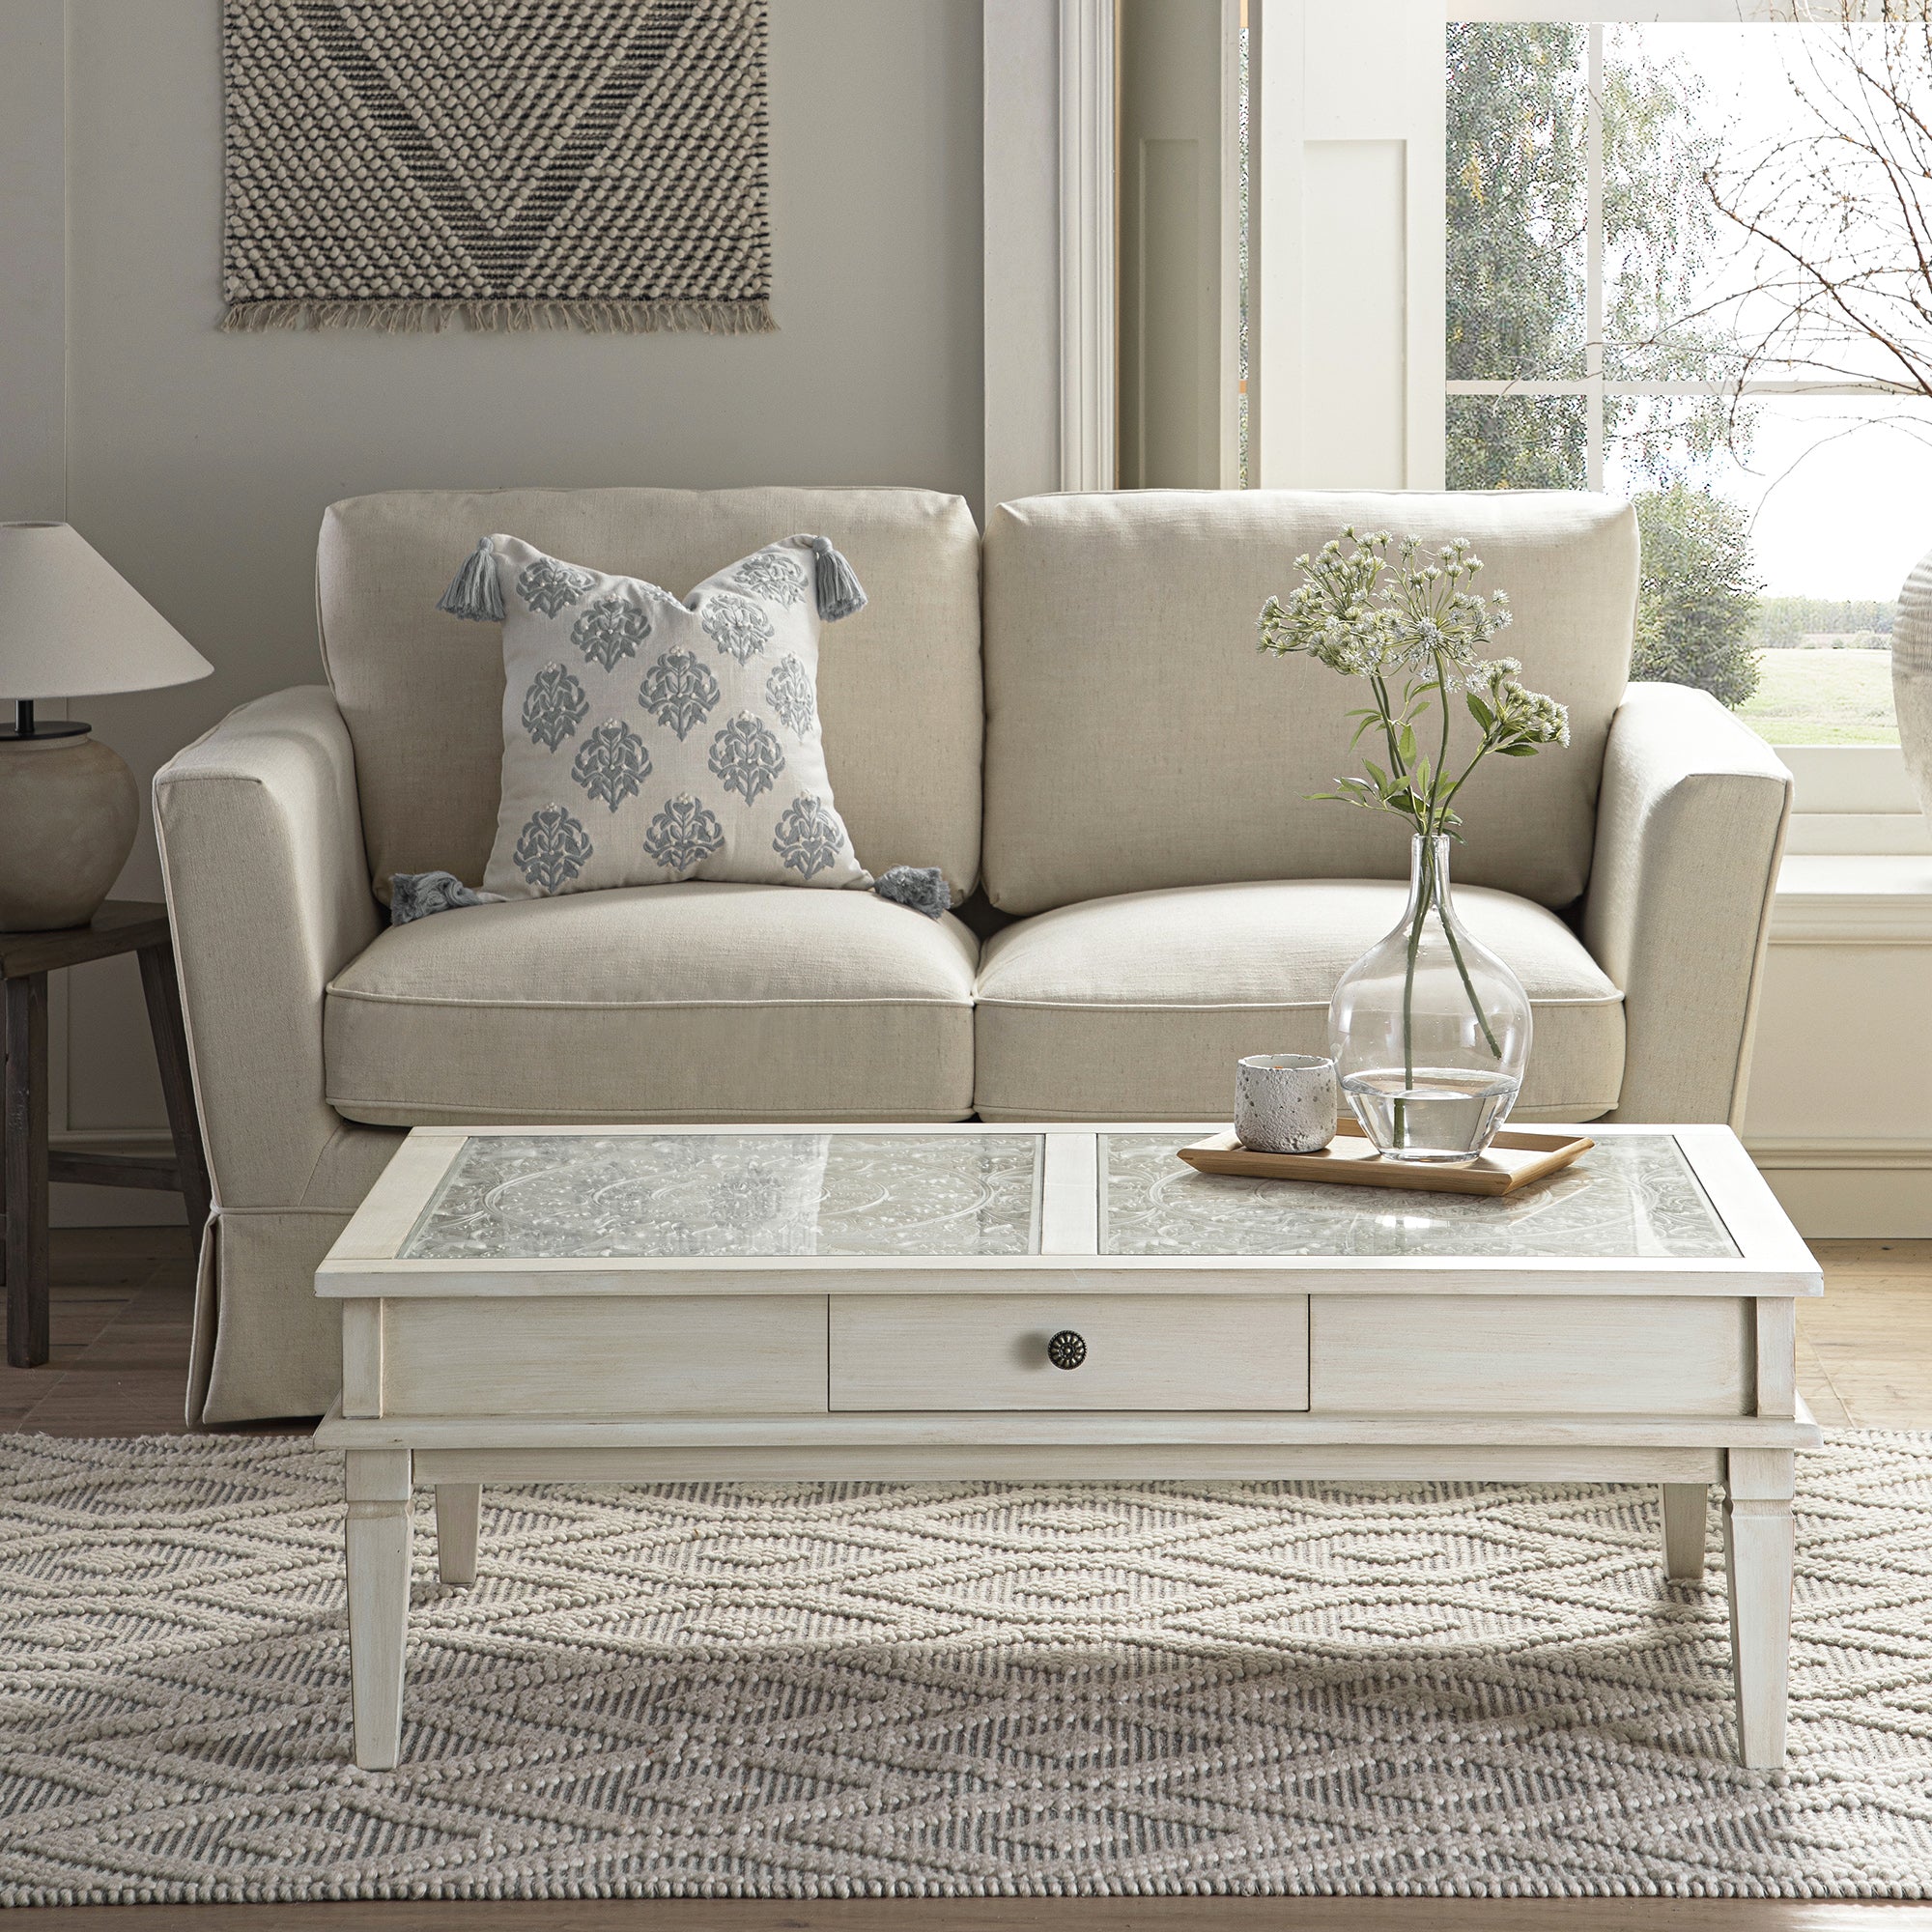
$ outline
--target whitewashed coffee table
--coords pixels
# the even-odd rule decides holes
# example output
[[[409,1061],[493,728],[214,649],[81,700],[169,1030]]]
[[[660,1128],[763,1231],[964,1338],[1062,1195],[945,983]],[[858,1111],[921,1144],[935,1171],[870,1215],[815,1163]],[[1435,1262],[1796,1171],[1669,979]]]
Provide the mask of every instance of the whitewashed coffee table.
[[[1819,1269],[1727,1128],[1589,1127],[1600,1146],[1576,1168],[1514,1199],[1403,1193],[1197,1175],[1173,1151],[1213,1127],[964,1127],[413,1130],[317,1273],[317,1293],[343,1302],[343,1395],[315,1438],[346,1453],[355,1760],[386,1769],[398,1756],[414,1484],[434,1485],[443,1580],[474,1580],[481,1483],[810,1478],[1603,1480],[1661,1486],[1663,1567],[1676,1578],[1702,1574],[1707,1485],[1721,1482],[1742,1755],[1753,1767],[1783,1761],[1795,1454],[1819,1437],[1794,1388],[1794,1297],[1821,1293]]]

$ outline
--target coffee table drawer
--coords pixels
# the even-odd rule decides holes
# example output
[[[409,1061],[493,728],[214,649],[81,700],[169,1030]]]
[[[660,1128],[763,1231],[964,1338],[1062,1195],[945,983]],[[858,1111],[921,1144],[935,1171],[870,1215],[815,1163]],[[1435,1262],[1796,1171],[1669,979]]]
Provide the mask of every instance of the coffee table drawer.
[[[568,1296],[390,1300],[384,1306],[382,1344],[383,1412],[386,1415],[650,1416],[667,1415],[824,1414],[826,1396],[826,1321],[823,1295],[791,1296],[640,1297]]]
[[[1308,1304],[1306,1296],[1037,1294],[832,1296],[830,1329],[830,1406],[834,1411],[1105,1410],[1303,1410],[1308,1403]],[[1049,1343],[1063,1333],[1079,1336],[1078,1365],[1063,1370],[1049,1358]]]
[[[1378,1296],[1317,1295],[1311,1327],[1313,1406],[1318,1412],[1622,1414],[1720,1417],[1747,1414],[1753,1406],[1751,1303],[1726,1296]]]

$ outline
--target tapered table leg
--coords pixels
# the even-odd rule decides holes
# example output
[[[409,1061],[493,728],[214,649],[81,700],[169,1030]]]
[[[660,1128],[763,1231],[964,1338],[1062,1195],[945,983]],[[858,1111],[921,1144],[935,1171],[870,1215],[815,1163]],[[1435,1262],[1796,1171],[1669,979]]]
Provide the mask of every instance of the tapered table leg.
[[[412,1455],[407,1449],[346,1452],[348,1600],[355,1764],[367,1770],[393,1769],[399,1754],[412,1550]]]
[[[50,1348],[48,1303],[49,1267],[47,1134],[47,981],[45,973],[31,973],[5,980],[4,1184],[7,1311],[7,1360],[14,1367],[32,1368],[47,1363]]]
[[[1724,1533],[1741,1759],[1749,1768],[1776,1768],[1785,1763],[1789,1640],[1794,1551],[1792,1504],[1793,1456],[1790,1451],[1738,1450],[1728,1452]]]
[[[1662,1484],[1662,1550],[1665,1576],[1673,1579],[1695,1579],[1704,1576],[1706,1557],[1707,1485],[1697,1484]]]
[[[481,1484],[439,1484],[435,1490],[439,1572],[445,1584],[468,1585],[474,1583],[477,1568]]]

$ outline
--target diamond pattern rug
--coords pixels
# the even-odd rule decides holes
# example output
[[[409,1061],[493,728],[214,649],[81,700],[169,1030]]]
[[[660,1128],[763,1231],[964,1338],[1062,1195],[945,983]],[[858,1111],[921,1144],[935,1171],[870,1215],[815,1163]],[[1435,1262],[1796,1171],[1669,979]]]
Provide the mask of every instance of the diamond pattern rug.
[[[225,0],[226,205],[224,232],[225,328],[346,325],[399,328],[575,325],[598,328],[698,327],[734,332],[770,329],[770,241],[767,203],[766,0]]]
[[[481,1577],[470,1591],[439,1586],[427,1513],[418,1541],[402,1768],[367,1774],[350,1764],[338,1464],[303,1442],[258,1438],[0,1439],[0,1903],[717,1894],[1259,1892],[1932,1896],[1932,1435],[1844,1433],[1801,1462],[1790,1768],[1775,1775],[1735,1765],[1720,1560],[1707,1587],[1661,1578],[1654,1492],[1605,1488],[838,1484],[486,1491]]]

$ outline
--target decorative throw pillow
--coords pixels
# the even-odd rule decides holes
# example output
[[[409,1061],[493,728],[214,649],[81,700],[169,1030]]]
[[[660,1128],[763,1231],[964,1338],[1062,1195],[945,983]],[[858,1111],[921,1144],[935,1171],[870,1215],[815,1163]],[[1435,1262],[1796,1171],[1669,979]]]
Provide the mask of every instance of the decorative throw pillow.
[[[515,898],[696,879],[823,887],[870,887],[835,805],[823,752],[815,694],[819,625],[862,609],[866,598],[842,558],[823,537],[792,536],[717,572],[682,601],[647,581],[603,574],[554,558],[513,536],[484,538],[438,607],[460,616],[502,619],[506,681],[501,807],[484,888]]]

